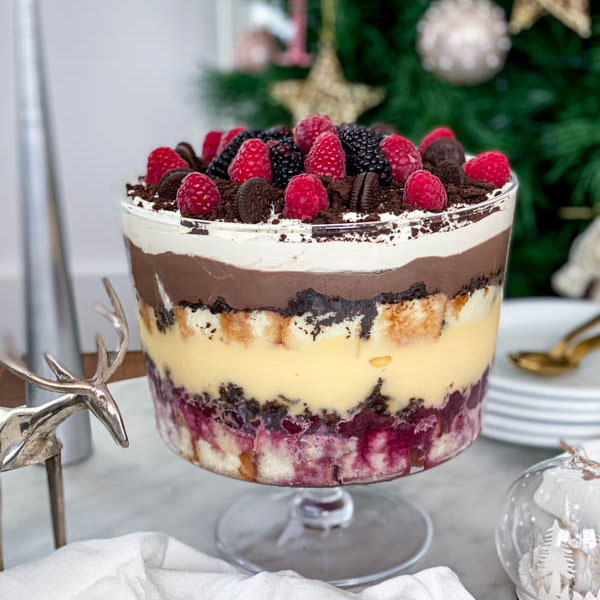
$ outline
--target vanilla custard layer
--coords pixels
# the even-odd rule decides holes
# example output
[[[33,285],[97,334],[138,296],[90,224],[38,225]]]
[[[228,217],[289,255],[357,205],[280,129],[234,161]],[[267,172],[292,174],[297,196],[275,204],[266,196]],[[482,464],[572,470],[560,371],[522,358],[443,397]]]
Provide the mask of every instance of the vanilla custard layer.
[[[162,332],[157,329],[153,308],[140,301],[139,328],[142,346],[163,377],[168,375],[176,386],[184,386],[190,393],[205,394],[217,399],[221,385],[231,383],[241,387],[246,398],[262,403],[275,400],[286,403],[291,414],[301,414],[308,408],[312,413],[337,412],[342,418],[371,394],[379,379],[383,381],[381,393],[389,397],[388,408],[392,413],[405,409],[413,398],[423,399],[425,407],[442,405],[450,391],[468,388],[481,377],[493,358],[501,300],[500,286],[491,286],[450,300],[445,295],[439,294],[420,299],[379,305],[369,338],[360,338],[360,318],[349,319],[341,323],[323,326],[315,338],[306,317],[284,317],[274,312],[259,311],[212,314],[208,309],[194,310],[176,306],[174,324]]]

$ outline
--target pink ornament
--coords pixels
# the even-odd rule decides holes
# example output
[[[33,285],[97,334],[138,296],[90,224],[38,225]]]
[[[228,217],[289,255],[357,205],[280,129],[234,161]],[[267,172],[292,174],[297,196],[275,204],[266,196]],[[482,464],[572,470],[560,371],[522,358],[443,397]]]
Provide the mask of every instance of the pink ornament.
[[[280,44],[273,34],[264,28],[261,28],[244,32],[236,42],[235,49],[235,66],[236,70],[248,73],[258,73],[264,71],[273,61],[280,50]]]
[[[290,0],[290,17],[294,24],[295,31],[293,37],[288,44],[286,51],[280,54],[277,58],[277,64],[284,66],[297,66],[306,67],[312,65],[312,55],[306,52],[306,35],[307,25],[306,0]]]

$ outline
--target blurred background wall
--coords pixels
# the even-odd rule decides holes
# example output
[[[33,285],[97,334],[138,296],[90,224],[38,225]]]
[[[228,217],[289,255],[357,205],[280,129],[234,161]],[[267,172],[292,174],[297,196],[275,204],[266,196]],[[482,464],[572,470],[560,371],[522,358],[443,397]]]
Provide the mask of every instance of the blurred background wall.
[[[60,186],[65,212],[65,225],[84,349],[91,350],[97,321],[91,307],[96,300],[105,298],[99,279],[106,274],[113,279],[121,295],[129,301],[131,295],[117,209],[126,182],[145,171],[145,157],[152,148],[188,140],[198,145],[214,117],[207,115],[198,94],[198,73],[203,66],[228,66],[229,52],[219,52],[217,34],[224,10],[236,10],[235,27],[244,27],[247,3],[224,0],[102,0],[41,0],[48,81]],[[2,214],[0,221],[0,342],[24,350],[24,341],[16,118],[12,0],[0,1],[0,191]]]

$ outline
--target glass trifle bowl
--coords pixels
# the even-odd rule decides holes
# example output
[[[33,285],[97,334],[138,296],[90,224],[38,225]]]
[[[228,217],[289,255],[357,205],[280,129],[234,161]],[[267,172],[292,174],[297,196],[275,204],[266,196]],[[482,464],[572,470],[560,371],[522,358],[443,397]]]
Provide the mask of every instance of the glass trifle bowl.
[[[257,225],[184,218],[177,212],[154,211],[132,200],[122,204],[122,220],[139,310],[139,330],[160,435],[171,449],[194,464],[229,477],[287,488],[275,491],[264,488],[244,496],[225,512],[217,528],[217,544],[226,557],[250,570],[292,568],[306,575],[344,585],[371,581],[406,567],[422,555],[431,540],[431,521],[424,511],[407,499],[368,487],[349,492],[343,486],[387,481],[436,466],[464,451],[480,433],[482,403],[495,346],[506,262],[517,191],[516,176],[482,203],[438,212],[415,210],[366,222],[315,224],[281,220]]]

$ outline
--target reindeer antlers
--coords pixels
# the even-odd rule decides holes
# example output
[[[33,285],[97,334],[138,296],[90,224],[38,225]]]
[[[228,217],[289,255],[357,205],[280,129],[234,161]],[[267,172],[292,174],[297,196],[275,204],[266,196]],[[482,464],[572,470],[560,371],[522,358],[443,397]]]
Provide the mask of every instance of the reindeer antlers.
[[[5,356],[0,359],[0,364],[19,377],[40,388],[51,391],[63,393],[71,393],[76,394],[81,393],[83,388],[82,381],[78,378],[71,380],[69,375],[67,380],[66,373],[71,373],[62,367],[51,357],[45,353],[46,360],[51,368],[57,375],[56,381],[39,376],[33,373],[19,360],[9,356]],[[58,374],[55,368],[60,370],[65,373],[64,377]]]
[[[110,311],[102,305],[98,304],[95,306],[96,310],[110,321],[117,333],[118,339],[118,347],[116,353],[111,362],[108,357],[103,339],[98,333],[96,336],[96,342],[98,353],[98,360],[96,370],[94,375],[92,381],[106,382],[116,371],[124,359],[128,344],[128,329],[126,319],[122,305],[116,294],[114,289],[107,278],[103,278],[103,282],[112,305],[114,311]]]
[[[0,364],[19,377],[40,388],[54,392],[78,394],[89,388],[89,384],[106,383],[115,372],[123,361],[128,346],[128,328],[123,308],[113,288],[108,279],[104,277],[103,282],[112,305],[113,312],[99,304],[95,307],[98,312],[107,318],[116,330],[118,338],[118,348],[113,358],[110,362],[102,337],[98,333],[96,340],[98,351],[98,361],[95,375],[89,380],[85,380],[58,363],[52,356],[46,353],[44,357],[50,368],[56,377],[56,381],[33,374],[20,360],[13,357],[5,356],[0,359]]]

